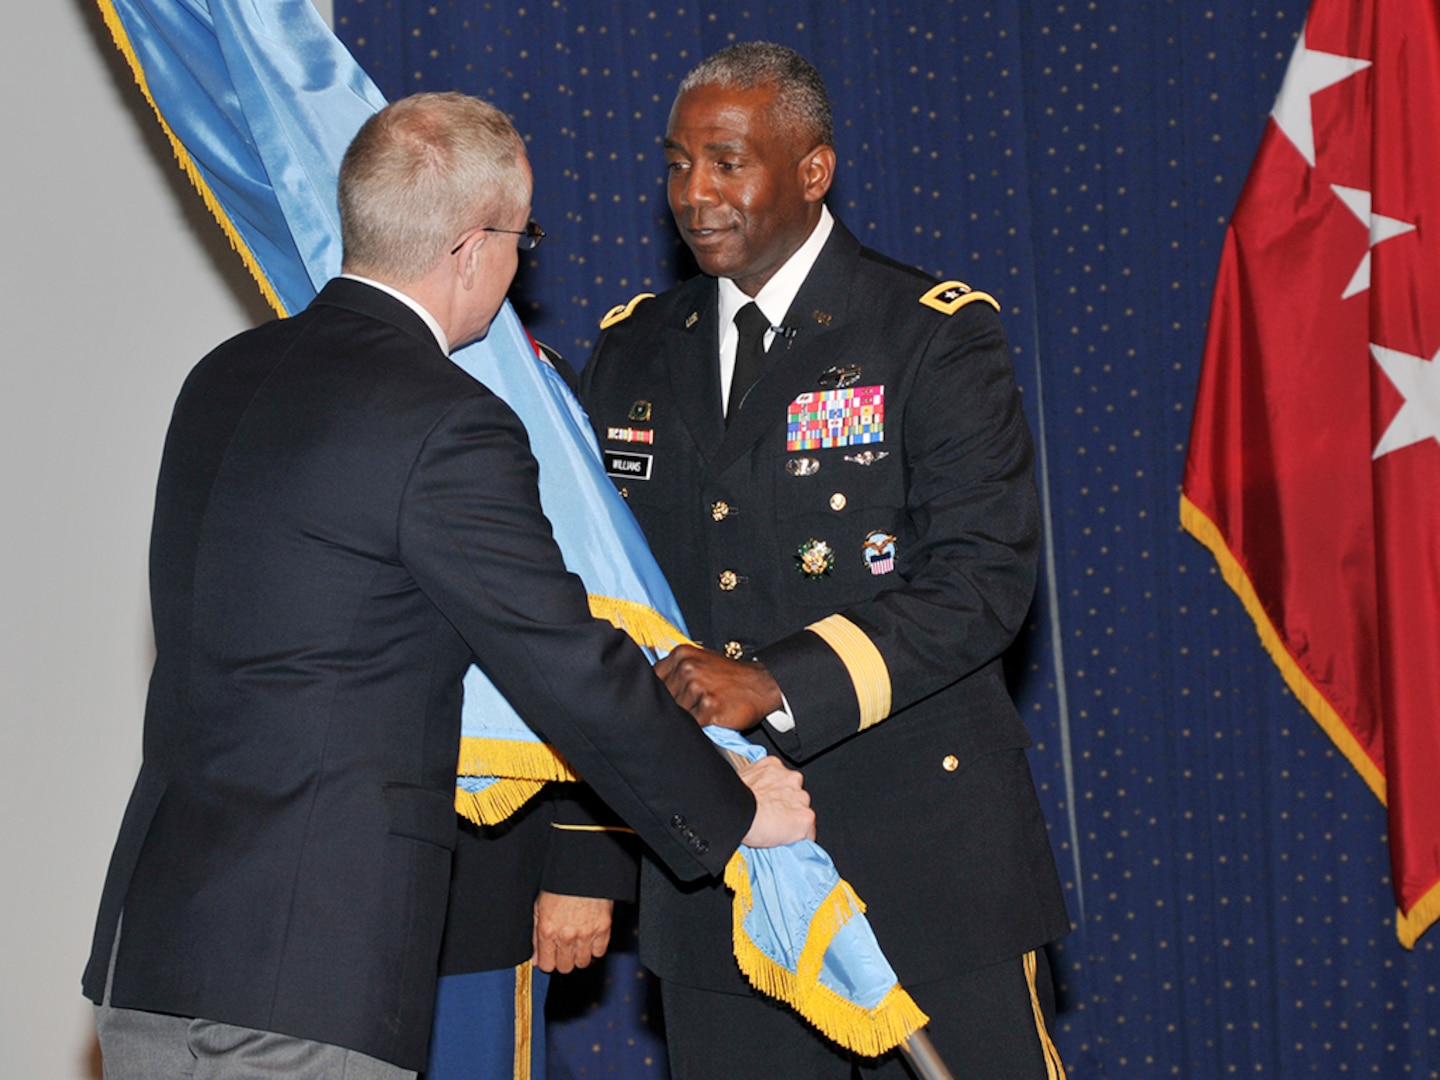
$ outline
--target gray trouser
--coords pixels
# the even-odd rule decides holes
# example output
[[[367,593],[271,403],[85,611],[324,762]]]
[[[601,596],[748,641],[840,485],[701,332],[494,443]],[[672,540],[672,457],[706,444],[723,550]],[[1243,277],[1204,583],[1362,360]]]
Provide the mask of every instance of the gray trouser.
[[[271,1080],[279,1075],[293,1080],[413,1080],[418,1074],[342,1047],[195,1018],[185,1018],[103,1005],[95,1006],[96,1028],[101,1048],[104,1080]]]
[[[297,1080],[415,1080],[417,1074],[343,1047],[206,1020],[114,1007],[109,1002],[124,918],[117,925],[102,1002],[94,1007],[96,1028],[102,1058],[103,1080],[271,1080],[278,1075]]]

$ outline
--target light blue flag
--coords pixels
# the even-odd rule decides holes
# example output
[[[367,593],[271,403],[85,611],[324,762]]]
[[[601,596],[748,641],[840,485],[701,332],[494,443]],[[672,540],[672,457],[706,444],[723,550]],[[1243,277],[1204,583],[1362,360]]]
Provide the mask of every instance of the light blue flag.
[[[97,0],[105,19],[187,173],[278,314],[300,311],[340,268],[341,247],[335,193],[339,161],[358,127],[386,102],[307,0]],[[862,913],[864,907],[819,846],[806,842],[779,849],[739,849],[727,867],[726,882],[734,890],[735,946],[739,966],[759,989],[787,1001],[830,1038],[863,1054],[881,1054],[924,1025],[926,1017],[899,986]],[[633,517],[606,476],[588,421],[558,374],[541,359],[507,301],[484,339],[451,357],[508,403],[526,426],[540,467],[540,496],[566,563],[585,582],[593,613],[623,628],[655,658],[686,639],[678,607]],[[575,779],[565,762],[536,737],[476,667],[466,677],[457,810],[498,821],[549,779]],[[716,743],[752,761],[765,751],[723,728],[706,729]]]

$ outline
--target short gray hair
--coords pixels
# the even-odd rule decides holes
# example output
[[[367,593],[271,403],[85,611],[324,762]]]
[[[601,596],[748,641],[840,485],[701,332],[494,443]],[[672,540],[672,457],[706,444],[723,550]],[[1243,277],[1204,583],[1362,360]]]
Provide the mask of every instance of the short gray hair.
[[[407,284],[429,273],[447,249],[467,230],[483,224],[503,224],[529,202],[530,188],[523,174],[524,143],[506,116],[491,104],[461,93],[421,93],[393,102],[365,122],[346,151],[340,168],[338,199],[346,269],[394,284]]]
[[[705,59],[685,76],[677,90],[677,97],[700,86],[714,85],[743,90],[773,86],[779,91],[773,107],[781,122],[809,141],[811,146],[833,144],[833,123],[831,106],[824,82],[816,68],[794,49],[768,42],[742,42],[727,47]]]

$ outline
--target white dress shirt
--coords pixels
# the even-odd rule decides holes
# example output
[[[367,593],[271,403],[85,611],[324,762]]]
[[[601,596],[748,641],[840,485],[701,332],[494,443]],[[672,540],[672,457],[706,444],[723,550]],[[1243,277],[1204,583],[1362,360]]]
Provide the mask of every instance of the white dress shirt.
[[[743,306],[753,300],[771,324],[763,342],[768,351],[776,335],[775,330],[781,323],[809,274],[832,231],[834,220],[827,207],[822,204],[820,220],[810,235],[801,246],[775,273],[754,298],[748,296],[729,278],[719,278],[719,355],[722,404],[728,402],[730,385],[733,377],[739,332],[734,322],[735,315]],[[795,727],[795,718],[782,693],[782,709],[767,715],[766,722],[777,732],[789,732]]]

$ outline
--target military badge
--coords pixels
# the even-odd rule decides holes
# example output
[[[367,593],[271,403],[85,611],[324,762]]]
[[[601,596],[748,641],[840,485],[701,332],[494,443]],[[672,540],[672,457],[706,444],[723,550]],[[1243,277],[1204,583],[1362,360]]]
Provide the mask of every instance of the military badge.
[[[693,327],[699,320],[698,312],[692,312],[687,317],[684,324],[687,330]]]
[[[888,452],[884,451],[877,451],[866,450],[853,455],[846,455],[843,460],[863,466],[868,466],[888,456]]]
[[[806,477],[816,474],[820,468],[820,463],[817,459],[810,457],[796,457],[786,461],[786,471],[793,477]]]
[[[828,389],[847,388],[856,384],[861,378],[862,370],[859,365],[831,366],[819,375],[817,385],[822,389]]]
[[[607,441],[641,443],[650,444],[654,442],[654,430],[614,427],[607,427]]]
[[[830,574],[834,565],[834,552],[825,541],[812,538],[801,545],[795,556],[799,569],[807,578],[816,579]]]
[[[893,571],[896,548],[896,538],[892,535],[879,530],[870,532],[865,538],[862,547],[862,553],[872,575],[879,576]]]
[[[642,399],[634,402],[628,412],[627,419],[632,422],[644,423],[650,421],[652,409],[650,402]]]
[[[884,385],[805,392],[792,401],[787,408],[787,452],[838,447],[882,442],[884,426]]]
[[[817,309],[812,312],[812,318],[818,323],[826,326],[830,325],[833,317],[830,313],[821,311]]]

